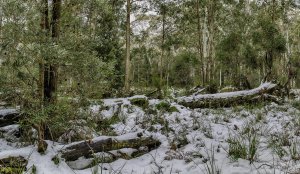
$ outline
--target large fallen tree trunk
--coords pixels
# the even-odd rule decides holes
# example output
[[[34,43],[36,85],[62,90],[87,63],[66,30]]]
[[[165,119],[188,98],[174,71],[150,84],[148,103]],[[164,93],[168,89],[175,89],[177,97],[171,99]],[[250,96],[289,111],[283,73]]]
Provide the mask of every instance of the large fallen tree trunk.
[[[21,114],[20,114],[14,109],[1,109],[0,112],[0,127],[5,127],[3,126],[11,125],[16,123],[20,120],[21,116]]]
[[[213,94],[207,94],[185,97],[181,97],[178,99],[178,103],[184,106],[191,108],[208,108],[229,107],[238,105],[249,104],[253,104],[259,102],[271,101],[272,102],[280,103],[281,100],[276,96],[275,95],[278,90],[278,85],[270,83],[263,83],[258,87],[251,90],[238,91],[234,92],[229,92]]]
[[[96,138],[92,140],[88,141],[78,142],[80,143],[74,143],[68,146],[61,150],[62,156],[66,161],[72,161],[76,160],[80,157],[84,157],[89,158],[93,157],[94,154],[100,152],[107,152],[124,148],[131,148],[138,149],[141,147],[147,147],[149,151],[154,149],[158,147],[161,143],[151,137],[137,137],[126,139],[122,139],[119,137],[109,137],[105,138]]]

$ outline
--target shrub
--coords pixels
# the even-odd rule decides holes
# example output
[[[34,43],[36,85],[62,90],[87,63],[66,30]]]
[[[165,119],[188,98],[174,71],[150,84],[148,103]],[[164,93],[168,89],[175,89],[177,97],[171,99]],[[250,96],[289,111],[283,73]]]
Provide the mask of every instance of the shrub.
[[[289,145],[289,148],[291,159],[296,160],[294,161],[300,160],[299,149],[299,147],[297,145],[298,143],[294,141],[291,145],[290,147]]]
[[[279,140],[273,136],[272,136],[270,141],[269,142],[268,148],[269,146],[275,154],[278,155],[279,158],[281,158],[285,155],[287,154],[286,150],[285,150],[280,142],[281,141],[277,141]]]
[[[149,100],[148,102],[147,98],[132,98],[134,99],[130,99],[131,104],[134,105],[135,105],[144,109],[148,108],[149,104]]]
[[[105,118],[100,120],[98,120],[97,125],[97,130],[102,132],[102,134],[111,135],[115,135],[115,134],[112,130],[111,125],[113,124],[117,124],[115,123],[121,122],[121,121],[120,117],[116,114],[114,115],[113,116],[109,118]]]
[[[156,108],[157,109],[163,111],[169,112],[170,113],[175,112],[179,112],[177,108],[175,106],[171,106],[171,104],[167,102],[163,101],[164,102],[161,102],[155,106]]]
[[[299,110],[300,110],[300,101],[293,101],[292,104],[293,107]]]
[[[230,138],[226,141],[229,143],[229,149],[228,154],[232,159],[237,160],[238,158],[247,159],[247,150],[246,145],[242,142],[243,141],[236,138]]]
[[[257,152],[258,148],[259,140],[258,140],[256,132],[251,128],[247,126],[246,126],[239,136],[238,134],[236,137],[230,137],[227,141],[229,145],[229,149],[228,154],[232,159],[236,160],[239,158],[246,159],[250,161],[250,163],[253,163],[255,160],[257,156]]]

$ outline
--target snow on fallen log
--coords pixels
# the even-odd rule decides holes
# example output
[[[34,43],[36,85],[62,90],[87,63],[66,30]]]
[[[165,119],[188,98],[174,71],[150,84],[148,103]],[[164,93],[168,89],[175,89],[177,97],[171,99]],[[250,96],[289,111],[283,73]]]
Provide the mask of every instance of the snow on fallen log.
[[[67,161],[74,161],[81,157],[84,157],[89,158],[93,157],[93,154],[100,152],[107,152],[120,149],[127,148],[139,149],[141,147],[147,147],[148,151],[152,150],[156,148],[161,144],[158,140],[154,139],[151,137],[140,137],[143,135],[139,132],[138,136],[132,136],[126,137],[126,135],[114,137],[98,137],[94,139],[87,141],[76,142],[69,145],[68,145],[61,150],[62,158],[63,158]]]
[[[2,127],[10,125],[17,123],[20,119],[21,118],[21,114],[19,114],[19,112],[15,109],[0,109],[0,127]]]
[[[245,104],[250,104],[258,102],[266,101],[270,101],[274,102],[279,103],[280,101],[276,96],[272,95],[278,88],[278,85],[271,83],[267,82],[269,83],[264,83],[259,86],[259,87],[249,90],[238,91],[232,92],[228,92],[212,94],[194,95],[196,96],[182,97],[178,98],[178,103],[184,106],[191,108],[209,108],[228,107]]]

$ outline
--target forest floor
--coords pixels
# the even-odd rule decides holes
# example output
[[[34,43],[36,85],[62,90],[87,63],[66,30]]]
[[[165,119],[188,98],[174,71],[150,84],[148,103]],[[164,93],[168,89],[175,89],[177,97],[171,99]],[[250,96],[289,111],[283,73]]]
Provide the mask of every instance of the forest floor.
[[[109,173],[135,174],[166,173],[193,174],[244,174],[248,173],[267,174],[287,173],[294,174],[300,173],[300,97],[287,101],[282,106],[274,103],[264,104],[259,104],[255,106],[238,106],[230,108],[208,109],[190,109],[180,105],[173,100],[166,100],[148,99],[144,96],[135,96],[130,98],[104,99],[102,104],[90,107],[93,119],[105,120],[106,131],[92,131],[91,135],[95,137],[112,135],[124,138],[134,136],[141,131],[144,136],[151,136],[162,143],[159,147],[141,156],[131,159],[121,158],[111,163],[100,163],[93,167],[85,168],[91,163],[92,159],[81,158],[73,162],[66,162],[62,159],[53,163],[52,158],[64,147],[64,143],[47,141],[48,149],[44,155],[39,154],[35,145],[20,146],[14,134],[19,125],[12,125],[0,128],[0,158],[11,156],[22,156],[28,159],[27,170],[31,174],[33,164],[37,174],[72,174]],[[132,153],[133,149],[122,149],[110,153]],[[96,153],[97,158],[110,154],[104,153]],[[143,101],[144,98],[146,102],[133,102],[136,101]]]

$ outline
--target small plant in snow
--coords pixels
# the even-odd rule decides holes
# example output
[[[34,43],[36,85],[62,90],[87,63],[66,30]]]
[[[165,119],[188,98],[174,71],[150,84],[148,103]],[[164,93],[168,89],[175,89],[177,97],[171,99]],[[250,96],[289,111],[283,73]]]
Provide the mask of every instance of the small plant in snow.
[[[268,147],[272,149],[273,152],[277,155],[278,155],[279,158],[281,158],[288,153],[286,151],[283,147],[279,142],[277,138],[273,136],[270,137],[272,138],[270,138]]]
[[[257,154],[259,142],[258,134],[257,130],[250,126],[250,124],[247,124],[242,130],[242,131],[237,133],[236,136],[232,137],[232,136],[227,139],[229,146],[228,154],[232,159],[236,160],[239,158],[246,159],[250,161],[250,163],[253,163],[256,159],[258,154]]]
[[[256,135],[252,136],[254,137],[250,137],[249,142],[248,157],[248,161],[249,159],[250,163],[253,163],[256,157],[258,148],[258,140]]]
[[[294,101],[291,103],[293,107],[299,110],[300,110],[300,101]]]
[[[256,113],[256,117],[255,121],[258,122],[262,121],[263,119],[263,113],[259,112]]]
[[[236,138],[230,137],[227,141],[229,145],[228,155],[234,160],[236,160],[240,158],[245,159],[247,158],[247,148],[245,144],[244,142],[243,144],[243,140]]]
[[[171,104],[169,102],[163,101],[161,102],[155,106],[157,110],[171,113],[174,112],[179,112],[177,108],[175,106],[171,106]]]
[[[214,148],[213,146],[209,152],[207,150],[208,161],[207,161],[205,166],[205,170],[207,174],[221,174],[221,169],[217,166],[215,157]]]
[[[149,102],[147,98],[132,98],[134,99],[130,99],[131,104],[134,105],[135,105],[144,109],[147,109],[145,108],[149,107]]]
[[[296,160],[294,161],[300,160],[299,148],[298,145],[299,143],[296,141],[295,141],[291,143],[291,146],[289,146],[289,150],[291,158],[291,159]]]
[[[52,160],[56,166],[57,165],[60,163],[60,160],[58,156],[56,156],[52,158]]]

